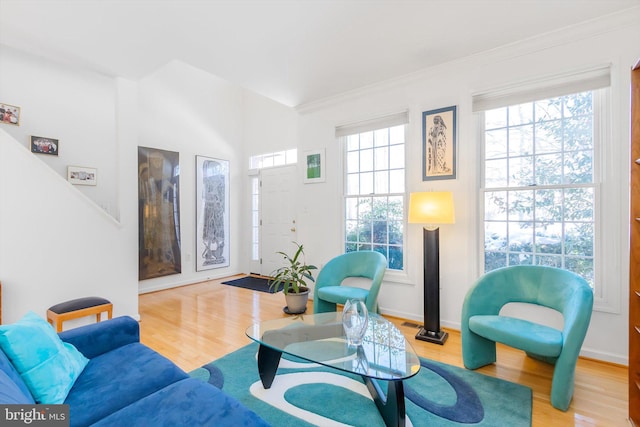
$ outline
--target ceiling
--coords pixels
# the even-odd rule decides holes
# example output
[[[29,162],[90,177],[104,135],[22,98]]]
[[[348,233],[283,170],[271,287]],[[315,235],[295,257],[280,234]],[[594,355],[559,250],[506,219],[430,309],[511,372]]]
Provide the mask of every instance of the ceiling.
[[[0,44],[104,73],[138,80],[172,60],[179,60],[289,106],[305,104],[460,58],[614,13],[640,5],[639,0],[283,0],[0,0]]]

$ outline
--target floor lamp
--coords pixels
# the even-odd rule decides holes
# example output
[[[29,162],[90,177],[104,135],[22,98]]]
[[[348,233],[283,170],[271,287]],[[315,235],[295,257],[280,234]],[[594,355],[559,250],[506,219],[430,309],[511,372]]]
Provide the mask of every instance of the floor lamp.
[[[409,214],[408,223],[425,224],[423,231],[424,307],[424,325],[416,335],[416,339],[443,345],[449,335],[440,329],[439,278],[439,224],[451,224],[455,223],[453,196],[451,192],[421,192],[410,194]]]

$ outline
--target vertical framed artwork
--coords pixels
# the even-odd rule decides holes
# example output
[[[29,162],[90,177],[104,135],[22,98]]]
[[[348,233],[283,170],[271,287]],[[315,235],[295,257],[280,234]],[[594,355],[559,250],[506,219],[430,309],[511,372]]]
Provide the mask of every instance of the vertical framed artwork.
[[[20,112],[21,111],[20,107],[2,103],[0,103],[0,123],[13,125],[20,126]]]
[[[305,171],[304,183],[316,183],[325,181],[325,149],[319,150],[307,151],[304,153]]]
[[[143,280],[181,273],[180,220],[180,176],[179,153],[170,151],[144,147],[138,147],[138,178],[139,200],[139,279]]]
[[[423,147],[423,181],[431,180],[450,179],[456,179],[456,131],[457,127],[456,118],[456,106],[449,107],[423,112],[422,117]]]
[[[59,151],[59,140],[51,138],[42,137],[36,136],[31,136],[31,142],[30,146],[31,148],[31,152],[41,154],[58,155]]]
[[[229,256],[230,252],[229,237],[229,161],[201,156],[196,156],[196,271],[226,267],[230,265]]]
[[[73,166],[68,166],[67,171],[67,178],[70,183],[78,185],[88,185],[93,186],[97,185],[97,169],[93,168]]]

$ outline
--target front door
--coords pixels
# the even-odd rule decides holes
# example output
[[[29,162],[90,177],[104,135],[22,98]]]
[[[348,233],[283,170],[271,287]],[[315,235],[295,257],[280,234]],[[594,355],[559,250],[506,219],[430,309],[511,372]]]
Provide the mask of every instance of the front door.
[[[260,172],[261,185],[260,190],[260,216],[261,220],[260,235],[260,253],[261,259],[260,274],[270,276],[274,270],[283,265],[282,255],[275,253],[280,250],[290,255],[296,247],[291,243],[296,240],[296,232],[295,185],[297,174],[297,166],[288,166],[263,169]]]

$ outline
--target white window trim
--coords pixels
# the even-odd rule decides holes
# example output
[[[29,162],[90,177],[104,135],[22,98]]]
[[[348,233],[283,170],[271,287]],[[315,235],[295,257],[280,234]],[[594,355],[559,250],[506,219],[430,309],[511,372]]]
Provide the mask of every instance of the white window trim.
[[[395,283],[413,285],[414,281],[410,280],[408,263],[410,259],[407,252],[409,242],[408,235],[408,225],[406,212],[408,200],[407,195],[408,182],[407,165],[408,142],[410,137],[409,114],[409,110],[399,112],[368,120],[336,126],[335,130],[335,134],[341,155],[339,159],[339,169],[341,172],[341,202],[340,233],[339,237],[341,252],[344,253],[344,241],[346,230],[345,216],[346,212],[345,208],[346,188],[347,183],[346,178],[346,140],[347,136],[358,133],[368,132],[367,131],[400,125],[404,125],[405,139],[404,145],[405,147],[404,154],[405,158],[404,171],[404,190],[403,205],[405,211],[403,217],[403,270],[393,270],[387,269],[383,280]]]
[[[346,228],[344,219],[345,215],[344,196],[346,185],[346,163],[345,159],[346,153],[345,148],[346,138],[342,137],[337,137],[339,149],[342,154],[339,158],[339,169],[341,173],[340,184],[342,191],[340,202],[341,208],[338,221],[341,225],[339,229],[337,238],[340,243],[340,250],[344,253],[344,237],[346,232]],[[415,286],[415,280],[412,280],[409,274],[408,262],[412,259],[405,252],[403,262],[404,270],[391,270],[387,269],[384,276],[384,281],[396,284]],[[405,218],[403,225],[405,232],[403,236],[404,240],[403,245],[404,250],[409,243],[406,231],[408,224]],[[407,133],[410,127],[407,124],[405,128],[405,143],[408,138]],[[405,191],[404,204],[406,206],[408,201],[407,192]],[[405,169],[405,189],[407,184],[407,174]],[[405,151],[405,162],[406,160],[406,149]]]
[[[596,267],[596,292],[594,296],[594,310],[599,311],[619,314],[621,310],[621,294],[622,276],[620,262],[623,256],[629,256],[621,249],[622,237],[628,235],[628,231],[623,235],[623,219],[629,218],[626,212],[622,215],[623,197],[628,197],[628,193],[621,191],[627,187],[616,184],[621,182],[622,169],[616,165],[616,156],[612,154],[618,139],[613,130],[612,123],[613,117],[611,97],[614,88],[612,84],[608,90],[596,92],[598,99],[596,103],[600,109],[599,114],[595,115],[594,126],[595,143],[594,152],[597,156],[598,160],[595,165],[594,176],[596,184],[596,237],[596,255],[594,263]]]

